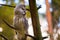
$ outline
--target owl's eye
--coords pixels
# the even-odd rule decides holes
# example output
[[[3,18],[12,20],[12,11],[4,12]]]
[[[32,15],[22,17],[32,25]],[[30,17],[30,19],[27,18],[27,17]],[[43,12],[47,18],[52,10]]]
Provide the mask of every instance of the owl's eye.
[[[25,7],[22,7],[22,10],[25,10]]]
[[[24,8],[21,9],[24,10]]]

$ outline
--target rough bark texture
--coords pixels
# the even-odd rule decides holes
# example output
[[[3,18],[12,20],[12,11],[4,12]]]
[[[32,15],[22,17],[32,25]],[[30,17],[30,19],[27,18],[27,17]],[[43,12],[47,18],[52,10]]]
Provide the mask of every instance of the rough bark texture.
[[[29,3],[31,15],[33,27],[34,32],[34,36],[37,38],[34,40],[42,40],[41,30],[40,27],[38,14],[36,4],[36,0],[29,0]]]

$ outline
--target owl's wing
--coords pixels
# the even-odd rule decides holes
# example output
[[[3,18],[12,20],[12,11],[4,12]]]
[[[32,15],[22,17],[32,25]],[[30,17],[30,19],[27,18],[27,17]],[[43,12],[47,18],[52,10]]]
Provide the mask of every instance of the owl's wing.
[[[24,23],[26,31],[28,28],[28,21],[25,17],[24,19]]]

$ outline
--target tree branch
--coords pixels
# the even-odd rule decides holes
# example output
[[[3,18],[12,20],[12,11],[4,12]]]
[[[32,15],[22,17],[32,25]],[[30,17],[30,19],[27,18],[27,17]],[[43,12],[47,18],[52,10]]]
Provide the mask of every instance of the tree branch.
[[[25,34],[25,35],[30,37],[34,39],[35,39],[35,37],[28,34]]]
[[[11,7],[14,8],[16,7],[14,6],[4,4],[0,4],[0,5],[5,6]]]
[[[0,36],[6,40],[8,40],[5,36],[0,34]]]
[[[45,39],[49,37],[47,35],[46,37],[42,37],[42,39]]]
[[[8,23],[6,20],[2,19],[5,24],[9,26],[7,27],[9,27],[15,30],[20,30],[16,28]]]
[[[0,4],[0,5],[5,6],[6,6],[14,8],[16,7],[14,6],[4,4]],[[41,8],[41,4],[37,9],[37,10]],[[28,11],[30,11],[30,9],[25,9]]]
[[[37,9],[38,10],[41,8],[41,4]],[[30,9],[26,9],[26,10],[30,11]]]
[[[36,38],[35,37],[28,34],[25,34],[25,35],[30,37],[34,39],[35,40]],[[42,39],[45,39],[49,37],[47,35],[46,37],[42,37]]]
[[[37,9],[38,11],[41,7],[41,4]]]

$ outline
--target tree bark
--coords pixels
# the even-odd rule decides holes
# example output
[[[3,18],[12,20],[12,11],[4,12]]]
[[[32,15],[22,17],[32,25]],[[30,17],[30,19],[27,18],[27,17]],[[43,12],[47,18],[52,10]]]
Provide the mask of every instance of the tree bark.
[[[46,0],[46,15],[48,23],[48,32],[50,35],[50,40],[53,40],[53,28],[52,17],[50,10],[50,3],[49,5],[48,0]]]
[[[40,27],[38,14],[36,4],[36,0],[29,0],[29,3],[31,15],[33,27],[34,33],[34,35],[36,39],[34,40],[42,40],[41,30]]]

